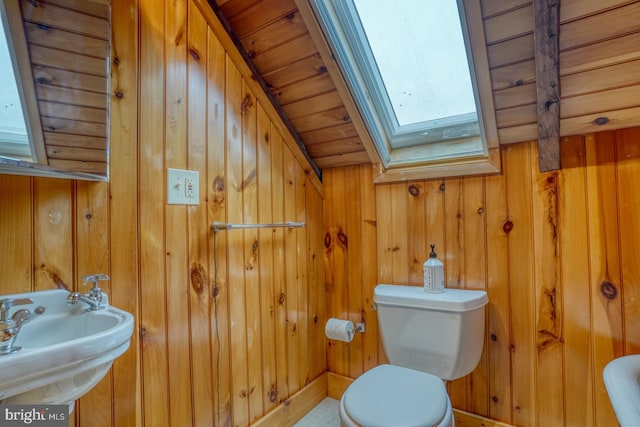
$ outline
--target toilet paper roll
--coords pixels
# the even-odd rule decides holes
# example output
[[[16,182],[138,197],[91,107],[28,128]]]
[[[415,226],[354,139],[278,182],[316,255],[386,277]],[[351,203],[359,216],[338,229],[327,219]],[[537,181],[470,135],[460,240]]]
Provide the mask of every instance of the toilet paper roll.
[[[325,327],[325,331],[326,337],[330,339],[335,340],[346,342],[351,342],[355,334],[354,329],[354,325],[351,321],[338,319],[334,318],[330,318],[327,322]]]

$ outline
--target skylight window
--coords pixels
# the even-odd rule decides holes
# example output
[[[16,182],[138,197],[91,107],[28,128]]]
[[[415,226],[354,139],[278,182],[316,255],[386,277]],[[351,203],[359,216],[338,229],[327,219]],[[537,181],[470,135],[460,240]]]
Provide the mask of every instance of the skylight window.
[[[354,4],[379,73],[385,88],[397,122],[400,126],[477,113],[463,36],[456,3],[450,0],[405,0],[395,3],[393,7],[382,7],[382,2],[369,0],[355,0]]]
[[[390,3],[384,0],[309,0],[346,84],[385,168],[437,162],[488,158],[488,149],[479,94],[471,52],[465,12],[465,0],[406,0]],[[481,31],[482,40],[478,41],[484,50],[484,36]]]
[[[22,107],[22,103],[12,62],[2,20],[0,18],[0,151],[3,155],[22,160],[31,160],[32,156]]]

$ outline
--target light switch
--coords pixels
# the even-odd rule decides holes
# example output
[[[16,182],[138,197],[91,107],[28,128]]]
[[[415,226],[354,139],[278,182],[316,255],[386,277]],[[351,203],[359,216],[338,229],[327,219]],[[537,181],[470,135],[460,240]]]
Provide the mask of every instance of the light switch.
[[[199,172],[186,170],[167,168],[167,203],[170,204],[193,205],[199,205]]]

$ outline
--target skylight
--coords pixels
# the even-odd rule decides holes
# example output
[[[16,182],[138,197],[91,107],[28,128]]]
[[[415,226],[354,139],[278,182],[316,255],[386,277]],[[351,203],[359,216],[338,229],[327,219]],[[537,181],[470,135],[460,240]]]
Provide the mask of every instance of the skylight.
[[[383,7],[382,1],[354,0],[356,9],[397,120],[400,126],[476,112],[475,103],[463,37],[456,3],[449,0],[404,0],[396,3],[391,7]]]
[[[0,152],[7,156],[23,160],[30,160],[32,155],[29,143],[27,130],[24,118],[21,99],[5,33],[3,20],[0,18]]]
[[[488,153],[473,63],[470,59],[472,50],[468,38],[463,0],[405,0],[390,3],[386,0],[309,0],[353,99],[385,167],[476,158],[488,158]]]

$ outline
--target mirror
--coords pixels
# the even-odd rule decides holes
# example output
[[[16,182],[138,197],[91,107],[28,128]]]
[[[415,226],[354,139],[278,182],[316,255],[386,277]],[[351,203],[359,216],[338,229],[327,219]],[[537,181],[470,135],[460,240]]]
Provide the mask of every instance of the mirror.
[[[110,0],[1,0],[0,5],[1,24],[0,45],[0,173],[108,181],[109,163],[109,123],[110,25]]]

